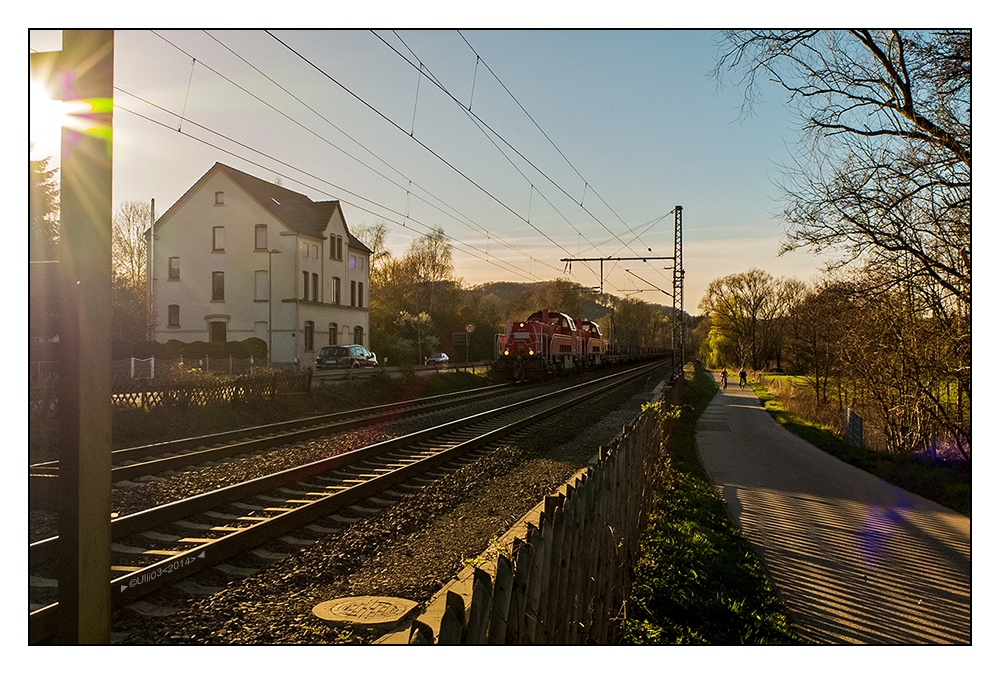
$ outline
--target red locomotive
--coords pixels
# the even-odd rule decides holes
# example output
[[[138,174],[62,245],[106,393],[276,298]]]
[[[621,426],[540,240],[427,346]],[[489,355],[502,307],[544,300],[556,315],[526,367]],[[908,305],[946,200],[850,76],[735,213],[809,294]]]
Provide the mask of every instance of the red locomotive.
[[[497,355],[493,370],[498,376],[516,381],[527,379],[539,379],[550,375],[602,364],[607,348],[607,342],[602,338],[599,327],[591,321],[582,319],[578,322],[566,314],[545,309],[533,313],[524,321],[509,323],[503,335],[498,336]]]
[[[601,333],[599,326],[594,322],[585,318],[577,319],[577,324],[581,332],[583,340],[582,359],[584,366],[591,367],[599,366],[604,364],[608,354],[608,340],[604,339]]]

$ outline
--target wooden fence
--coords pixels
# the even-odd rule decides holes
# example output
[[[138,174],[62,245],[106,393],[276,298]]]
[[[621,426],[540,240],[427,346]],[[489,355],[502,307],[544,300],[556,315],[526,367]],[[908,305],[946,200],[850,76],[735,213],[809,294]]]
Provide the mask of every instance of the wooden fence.
[[[424,613],[377,641],[382,644],[611,644],[617,641],[617,632],[631,588],[631,572],[638,557],[640,540],[648,519],[654,494],[663,480],[668,432],[654,410],[646,410],[553,496],[547,497],[479,558],[483,563],[465,569],[432,599]],[[680,404],[681,378],[661,398],[666,405]]]

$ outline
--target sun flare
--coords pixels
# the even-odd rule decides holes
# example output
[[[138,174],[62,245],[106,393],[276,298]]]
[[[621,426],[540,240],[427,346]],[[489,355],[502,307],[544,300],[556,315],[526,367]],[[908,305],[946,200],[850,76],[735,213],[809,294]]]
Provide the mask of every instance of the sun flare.
[[[58,157],[60,142],[61,128],[68,121],[64,102],[52,100],[42,85],[32,81],[29,92],[29,140],[34,148],[32,154],[38,157]]]

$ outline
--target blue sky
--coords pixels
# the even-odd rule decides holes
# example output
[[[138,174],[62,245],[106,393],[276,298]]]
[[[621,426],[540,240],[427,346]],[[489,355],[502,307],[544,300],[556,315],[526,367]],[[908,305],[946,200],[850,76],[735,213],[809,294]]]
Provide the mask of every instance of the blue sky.
[[[350,226],[385,222],[392,252],[402,254],[411,240],[439,225],[454,242],[456,272],[468,285],[494,280],[547,280],[565,273],[564,257],[672,256],[674,205],[683,206],[685,308],[694,314],[709,280],[753,267],[809,282],[821,260],[805,252],[776,257],[782,230],[777,179],[799,132],[780,91],[767,89],[753,116],[741,118],[742,91],[734,82],[718,82],[711,74],[718,56],[718,32],[706,30],[586,30],[274,30],[123,30],[116,33],[116,85],[114,203],[154,200],[161,214],[217,160],[318,199],[341,199]],[[671,261],[605,263],[605,291],[669,305]],[[576,262],[568,277],[586,286],[600,286],[598,264]]]

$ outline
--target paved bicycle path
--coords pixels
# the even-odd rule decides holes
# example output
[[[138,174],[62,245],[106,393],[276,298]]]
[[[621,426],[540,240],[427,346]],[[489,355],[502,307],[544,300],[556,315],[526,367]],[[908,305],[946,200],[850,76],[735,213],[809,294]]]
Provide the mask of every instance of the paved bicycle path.
[[[836,459],[785,430],[772,419],[749,387],[742,391],[731,380],[727,390],[718,392],[698,422],[696,439],[703,464],[725,500],[732,517],[759,554],[788,609],[793,625],[807,642],[823,644],[971,644],[971,520],[965,516],[896,487]]]

